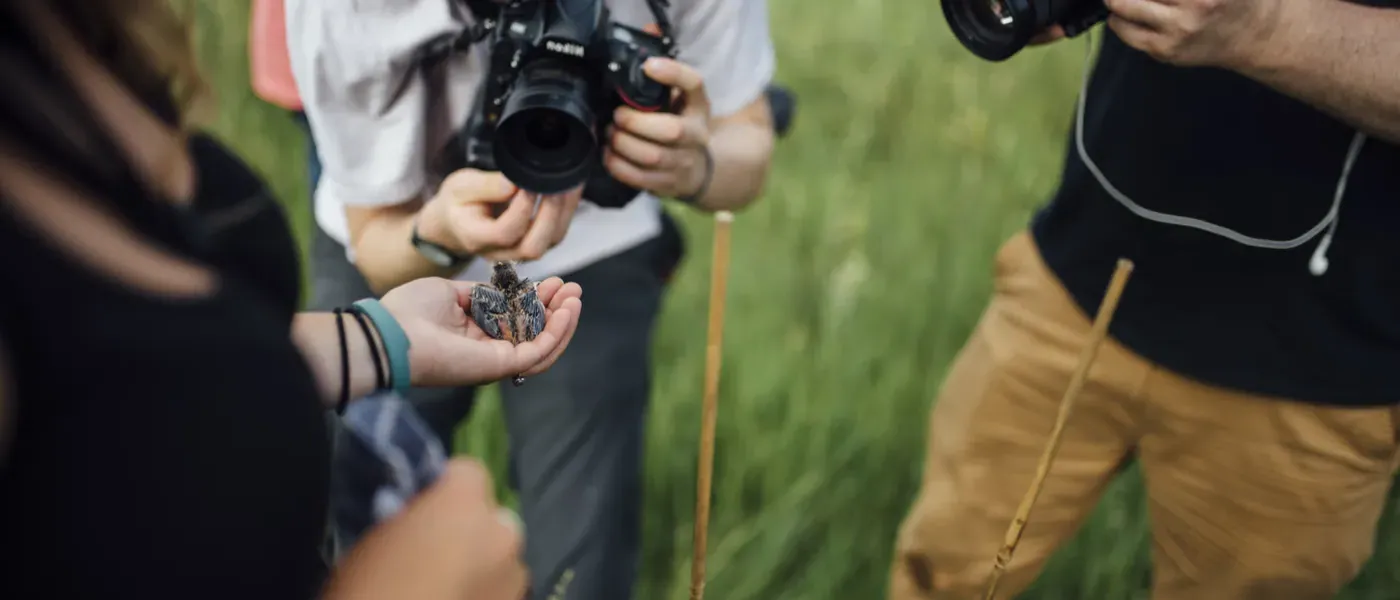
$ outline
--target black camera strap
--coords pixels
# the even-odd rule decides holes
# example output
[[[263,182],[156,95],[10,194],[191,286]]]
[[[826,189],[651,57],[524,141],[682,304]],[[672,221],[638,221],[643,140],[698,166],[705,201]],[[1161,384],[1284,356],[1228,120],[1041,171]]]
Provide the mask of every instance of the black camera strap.
[[[494,25],[495,15],[499,13],[500,4],[493,0],[447,0],[452,7],[460,8],[463,4],[472,16],[472,25],[457,32],[443,34],[429,40],[420,46],[415,53],[415,63],[431,68],[451,55],[468,51],[475,44],[486,39]]]
[[[675,57],[678,51],[677,45],[672,25],[670,21],[668,10],[670,5],[669,0],[647,0],[648,6],[658,27],[670,50],[671,58]]]
[[[429,67],[454,54],[467,51],[474,45],[487,37],[494,25],[502,3],[495,0],[447,0],[455,7],[465,6],[473,18],[473,25],[458,32],[443,34],[425,42],[415,53],[416,63]],[[657,26],[671,51],[673,59],[677,51],[674,33],[668,10],[670,6],[670,0],[645,0]]]

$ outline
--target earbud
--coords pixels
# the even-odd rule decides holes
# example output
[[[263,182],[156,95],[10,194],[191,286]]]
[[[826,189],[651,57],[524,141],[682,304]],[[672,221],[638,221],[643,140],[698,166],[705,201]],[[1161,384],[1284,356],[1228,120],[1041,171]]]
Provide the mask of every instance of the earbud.
[[[1326,256],[1321,253],[1315,253],[1312,257],[1309,263],[1309,268],[1312,275],[1317,276],[1321,276],[1325,274],[1329,266],[1329,262]]]
[[[1329,266],[1329,261],[1326,254],[1332,239],[1332,231],[1330,228],[1324,235],[1314,252],[1309,262],[1309,269],[1312,275],[1317,276],[1321,276],[1325,274]]]

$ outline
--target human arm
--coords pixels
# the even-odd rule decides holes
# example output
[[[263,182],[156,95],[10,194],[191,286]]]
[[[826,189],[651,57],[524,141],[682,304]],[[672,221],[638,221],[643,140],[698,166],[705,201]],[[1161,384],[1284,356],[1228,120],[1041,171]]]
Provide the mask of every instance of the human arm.
[[[570,218],[578,200],[577,196],[541,202],[539,212],[531,219],[535,202],[529,195],[519,191],[498,173],[463,170],[452,174],[441,185],[436,196],[426,203],[416,200],[379,206],[346,206],[347,230],[356,265],[373,291],[381,295],[395,286],[423,277],[449,277],[466,265],[441,266],[430,261],[411,244],[415,223],[421,238],[439,245],[460,256],[479,256],[494,260],[534,260],[560,241],[567,229],[566,213]],[[505,209],[498,217],[491,213],[501,203],[507,204]]]
[[[1292,0],[1287,11],[1299,13],[1269,41],[1268,49],[1258,53],[1256,59],[1236,69],[1241,73],[1351,124],[1369,135],[1395,143],[1400,143],[1400,45],[1400,10],[1362,6],[1342,1]]]
[[[342,366],[336,315],[329,312],[302,312],[293,317],[292,338],[306,360],[315,380],[324,404],[334,408],[342,394]],[[377,386],[373,352],[377,354],[382,362],[385,352],[372,327],[373,342],[365,336],[352,315],[344,313],[341,317],[348,354],[349,378],[348,398],[358,398],[370,394]]]
[[[714,161],[714,172],[703,194],[695,199],[697,206],[710,211],[742,209],[761,194],[767,178],[776,135],[769,103],[766,97],[760,96],[739,111],[712,121],[709,148]]]
[[[537,285],[538,298],[546,307],[546,328],[532,341],[514,345],[509,342],[490,338],[469,318],[472,283],[425,277],[396,288],[383,296],[381,303],[402,329],[409,341],[408,369],[413,386],[448,386],[477,385],[519,374],[529,376],[548,369],[569,344],[581,309],[581,287],[552,277]],[[309,365],[327,406],[336,406],[343,394],[340,336],[333,313],[308,312],[295,316],[291,336]],[[343,315],[350,381],[347,397],[354,399],[376,390],[374,353],[378,353],[387,374],[389,358],[378,329],[371,323],[368,339],[352,315]]]
[[[614,176],[625,183],[664,196],[693,199],[704,210],[737,210],[746,206],[760,196],[768,174],[775,136],[772,115],[764,92],[775,71],[775,58],[765,1],[691,0],[677,4],[675,26],[680,55],[676,61],[657,59],[646,64],[647,75],[678,90],[684,105],[679,114],[643,113],[624,106],[617,111],[606,164]],[[707,178],[705,148],[713,159],[713,172]]]
[[[1108,23],[1125,43],[1168,63],[1186,66],[1213,66],[1233,70],[1343,120],[1366,133],[1393,142],[1400,142],[1400,71],[1394,67],[1400,60],[1400,9],[1370,7],[1339,0],[1107,0],[1107,4],[1114,14]]]

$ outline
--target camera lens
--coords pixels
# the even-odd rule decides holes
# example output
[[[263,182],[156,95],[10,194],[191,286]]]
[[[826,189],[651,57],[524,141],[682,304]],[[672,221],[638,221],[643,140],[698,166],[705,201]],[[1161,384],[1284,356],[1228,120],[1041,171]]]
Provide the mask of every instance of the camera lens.
[[[560,115],[553,113],[545,113],[527,123],[524,133],[527,144],[543,150],[552,151],[557,150],[565,146],[569,140],[569,130]]]
[[[1002,61],[1019,52],[1037,32],[1049,26],[1052,21],[1047,18],[1051,0],[942,0],[941,5],[946,19],[953,33],[962,45],[979,57],[991,61]]]
[[[941,5],[946,19],[956,38],[968,49],[981,58],[991,61],[1001,61],[1011,57],[1025,47],[1034,36],[1054,25],[1060,25],[1068,36],[1074,36],[1106,18],[1107,11],[1102,0],[941,0]]]
[[[523,67],[508,99],[497,129],[494,150],[496,163],[501,172],[515,184],[528,191],[547,194],[562,192],[584,183],[595,164],[598,147],[595,131],[596,119],[588,101],[592,96],[584,65],[553,58],[535,60]]]
[[[986,4],[986,8],[990,13],[986,19],[993,27],[997,26],[1008,27],[1014,24],[1014,17],[1010,10],[1002,0],[989,0]]]

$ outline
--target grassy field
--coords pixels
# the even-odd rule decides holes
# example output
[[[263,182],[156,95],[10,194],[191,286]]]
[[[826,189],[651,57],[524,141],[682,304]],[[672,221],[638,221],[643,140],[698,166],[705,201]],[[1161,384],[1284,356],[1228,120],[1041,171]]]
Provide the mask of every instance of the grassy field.
[[[1020,227],[1056,184],[1084,48],[1082,40],[1032,52],[1000,66],[977,61],[950,38],[935,0],[860,0],[814,4],[803,0],[770,0],[782,79],[801,95],[795,133],[780,144],[767,197],[736,220],[712,524],[709,596],[726,600],[875,599],[883,594],[894,532],[916,489],[927,411],[948,363],[966,338],[990,291],[991,259],[1000,242]],[[687,584],[708,275],[710,222],[701,216],[685,213],[690,257],[669,298],[655,353],[657,375],[648,446],[645,564],[638,599],[684,598]],[[205,64],[219,91],[220,112],[215,128],[273,183],[299,227],[308,227],[303,140],[288,116],[254,99],[247,87],[246,2],[200,2],[199,36]],[[1131,473],[1112,488],[1091,524],[1060,554],[1026,599],[1145,599],[1149,573],[1143,500],[1138,477]],[[1356,600],[1400,597],[1400,546],[1387,522],[1377,557],[1343,597]],[[461,433],[470,451],[500,465],[505,445],[494,398]]]

